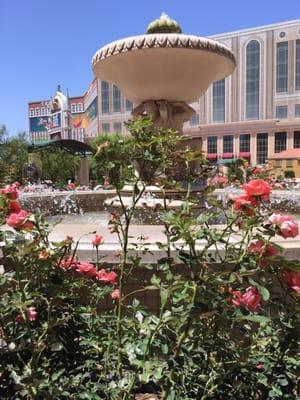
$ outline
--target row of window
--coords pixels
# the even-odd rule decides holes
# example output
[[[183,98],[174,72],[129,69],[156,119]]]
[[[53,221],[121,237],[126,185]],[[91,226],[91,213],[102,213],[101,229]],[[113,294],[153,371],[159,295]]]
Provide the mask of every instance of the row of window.
[[[277,106],[276,109],[276,118],[279,119],[287,119],[288,117],[288,106],[286,105],[282,106]],[[296,104],[295,107],[295,113],[294,111],[295,118],[300,118],[300,104]]]
[[[47,140],[51,139],[50,138],[49,135],[47,131],[42,131],[40,132],[30,132],[29,135],[30,141]]]
[[[50,115],[50,108],[48,107],[42,107],[40,108],[30,108],[29,111],[29,116],[32,117],[46,116]]]
[[[122,111],[122,99],[120,89],[115,85],[112,86],[112,109],[111,111],[110,102],[110,92],[109,83],[105,81],[101,81],[101,90],[102,112],[103,114],[107,114],[111,112],[118,112],[118,113]],[[132,110],[133,106],[132,102],[126,99],[125,102],[125,111],[131,112],[130,111]]]
[[[71,113],[76,113],[85,111],[84,110],[84,108],[82,103],[73,103],[75,104],[71,104]]]
[[[293,166],[293,164],[294,160],[292,159],[286,159],[285,162],[287,168],[292,168]],[[275,168],[281,168],[282,164],[282,160],[275,160],[274,165]]]
[[[113,123],[113,132],[116,133],[121,133],[122,129],[122,123],[120,122],[117,122]],[[109,133],[111,132],[111,128],[110,123],[102,123],[102,133]]]
[[[258,133],[256,138],[257,144],[257,163],[261,164],[265,163],[268,155],[268,133]],[[274,152],[278,153],[286,150],[287,146],[287,132],[276,132],[275,135],[274,148]],[[250,134],[241,134],[239,137],[239,153],[250,153]],[[223,153],[233,153],[233,147],[234,135],[223,135]],[[217,136],[208,136],[207,141],[207,154],[217,154]],[[300,131],[294,131],[293,142],[293,148],[300,148]]]
[[[218,97],[217,95],[214,99],[213,118],[214,122],[220,122],[224,121],[225,117],[225,108],[223,103],[219,101]],[[287,104],[282,106],[276,106],[276,119],[282,120],[283,119],[287,119],[288,117],[288,108]],[[193,114],[189,122],[190,126],[194,126],[199,125],[199,115],[197,114]],[[296,104],[295,107],[294,114],[295,118],[300,118],[300,104]],[[214,89],[217,92],[221,90],[224,90],[220,84],[221,80],[214,85]],[[224,89],[224,84],[223,87]]]
[[[261,62],[260,58],[261,48],[260,43],[256,40],[251,40],[246,47],[246,81],[245,90],[246,112],[246,120],[255,120],[259,119],[260,78],[260,68]],[[288,91],[288,79],[289,67],[288,62],[289,42],[283,42],[277,43],[276,56],[276,93],[284,93]],[[212,115],[213,122],[225,122],[225,80],[223,79],[214,83],[212,91],[213,99],[213,117]],[[300,40],[296,40],[295,74],[295,86],[296,90],[300,90]]]

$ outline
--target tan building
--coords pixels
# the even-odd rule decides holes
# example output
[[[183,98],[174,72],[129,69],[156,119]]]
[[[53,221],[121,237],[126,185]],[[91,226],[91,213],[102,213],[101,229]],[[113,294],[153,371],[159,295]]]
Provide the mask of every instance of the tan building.
[[[252,165],[263,164],[274,154],[288,149],[300,148],[300,19],[292,21],[217,35],[210,37],[225,44],[235,53],[238,67],[230,77],[214,83],[198,101],[191,104],[196,113],[184,127],[185,133],[196,139],[202,138],[202,148],[211,162],[215,162],[219,159],[228,159],[242,156],[249,159]],[[95,79],[84,96],[84,106],[87,117],[82,125],[84,129],[84,140],[89,141],[102,132],[127,132],[123,122],[129,119],[133,104],[124,97],[116,85]],[[89,112],[88,107],[94,112]]]
[[[275,154],[269,158],[269,166],[273,174],[277,177],[281,176],[287,178],[300,178],[300,147],[295,149],[291,149],[280,152]]]
[[[212,38],[223,43],[234,51],[237,61],[237,67],[235,71],[229,78],[214,83],[200,99],[192,105],[196,113],[185,126],[185,133],[195,138],[201,137],[203,142],[203,149],[212,162],[224,158],[233,158],[241,156],[249,159],[253,165],[266,163],[269,156],[282,150],[300,147],[300,20],[287,22],[212,36]],[[132,105],[119,93],[117,87],[102,81],[99,85],[99,125],[100,131],[114,131],[119,130],[122,121],[127,119]]]

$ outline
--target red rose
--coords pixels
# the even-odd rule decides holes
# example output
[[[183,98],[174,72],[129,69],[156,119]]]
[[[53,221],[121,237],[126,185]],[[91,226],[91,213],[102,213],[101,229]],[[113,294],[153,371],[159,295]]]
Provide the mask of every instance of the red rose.
[[[254,211],[253,209],[257,204],[257,202],[255,198],[247,194],[243,194],[233,199],[234,200],[233,207],[234,210],[243,212],[246,215],[250,216],[254,215]]]
[[[98,271],[97,275],[97,279],[101,282],[105,284],[115,285],[117,279],[117,275],[114,271],[108,272],[103,269],[99,271]]]
[[[22,210],[19,212],[10,214],[6,219],[6,223],[10,226],[18,230],[21,229],[31,229],[33,228],[33,224],[32,222],[27,220],[28,218],[31,214],[25,211],[26,210]]]
[[[271,189],[268,183],[262,179],[256,179],[250,181],[242,186],[243,188],[249,196],[258,197],[259,197],[263,200],[268,200],[271,192]]]
[[[18,201],[14,200],[15,201],[10,201],[9,204],[9,210],[10,212],[19,213],[21,211],[21,207]]]
[[[287,286],[288,286],[297,292],[300,292],[300,272],[292,271],[285,271],[284,274],[284,280]]]
[[[98,247],[102,242],[103,244],[104,239],[103,236],[101,236],[97,234],[96,234],[93,240],[92,241],[93,246]]]
[[[97,270],[94,266],[94,265],[88,262],[78,262],[75,268],[76,272],[83,275],[87,277],[95,277],[97,274]]]

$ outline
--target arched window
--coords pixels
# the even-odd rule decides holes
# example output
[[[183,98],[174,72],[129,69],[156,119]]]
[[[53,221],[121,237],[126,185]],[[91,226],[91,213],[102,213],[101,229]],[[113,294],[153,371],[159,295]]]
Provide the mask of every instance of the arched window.
[[[251,40],[248,44],[246,48],[246,119],[259,119],[259,101],[260,79],[260,43],[256,40]]]

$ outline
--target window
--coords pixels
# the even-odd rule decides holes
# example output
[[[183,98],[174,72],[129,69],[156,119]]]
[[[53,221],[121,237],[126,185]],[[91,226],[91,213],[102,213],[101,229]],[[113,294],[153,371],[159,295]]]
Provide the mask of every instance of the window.
[[[34,109],[30,109],[29,112],[30,117],[34,116]]]
[[[102,113],[108,113],[110,112],[109,99],[109,83],[105,81],[101,81],[101,88],[102,106]]]
[[[240,152],[250,152],[250,134],[241,134],[240,137]]]
[[[296,104],[295,107],[295,118],[300,118],[300,104]]]
[[[190,126],[194,126],[199,125],[199,115],[197,114],[193,114],[190,119],[190,123],[189,121]]]
[[[259,104],[260,72],[260,43],[256,40],[251,40],[248,44],[246,48],[246,119],[259,119]]]
[[[276,90],[278,93],[283,92],[287,92],[288,84],[288,42],[280,42],[282,43],[277,43],[277,60],[276,69],[277,67],[276,74]]]
[[[113,85],[113,112],[121,112],[121,93],[119,89],[116,85]]]
[[[102,132],[105,133],[109,133],[110,131],[110,124],[108,123],[102,123]]]
[[[288,115],[288,107],[286,106],[277,106],[276,109],[276,118],[279,119],[287,119]]]
[[[224,136],[223,137],[223,153],[233,153],[233,135],[226,135]]]
[[[276,168],[280,168],[281,166],[281,160],[275,160],[274,167]]]
[[[282,151],[286,150],[287,137],[287,133],[285,132],[276,132],[275,135],[275,145],[274,152],[277,153],[278,153]]]
[[[296,148],[300,148],[300,131],[294,131],[294,143],[293,147]]]
[[[207,152],[208,154],[212,154],[217,153],[217,136],[208,136],[207,141]]]
[[[300,90],[300,40],[296,40],[296,58],[295,75],[295,84],[296,90]]]
[[[225,118],[225,79],[223,79],[213,83],[213,122],[224,122]]]
[[[75,113],[75,104],[72,104],[71,107],[71,112],[74,113]]]
[[[257,164],[265,164],[267,160],[268,152],[268,133],[258,133],[257,136]]]
[[[119,122],[117,122],[113,124],[113,127],[114,133],[121,133],[122,129],[122,124]]]
[[[293,159],[287,159],[286,162],[286,167],[290,168],[293,167]]]
[[[125,103],[125,107],[126,111],[131,111],[133,108],[133,103],[130,101],[126,99]]]

